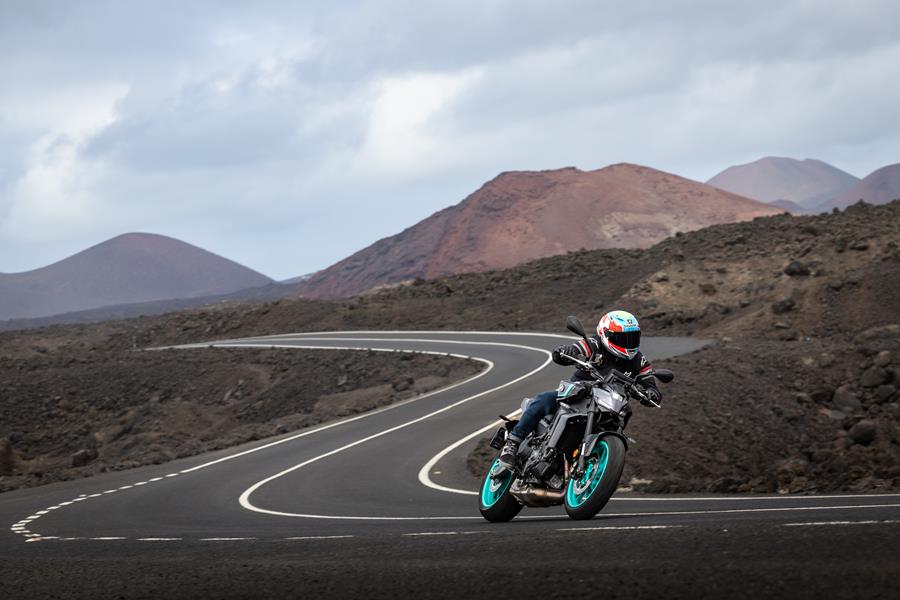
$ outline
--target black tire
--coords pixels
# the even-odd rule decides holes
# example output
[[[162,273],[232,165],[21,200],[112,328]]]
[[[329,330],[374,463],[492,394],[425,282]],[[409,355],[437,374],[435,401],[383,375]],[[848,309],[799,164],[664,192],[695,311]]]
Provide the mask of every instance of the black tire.
[[[506,522],[515,517],[523,507],[509,492],[513,478],[513,474],[510,470],[498,478],[492,478],[491,474],[497,469],[499,460],[495,459],[491,467],[484,476],[479,496],[479,509],[483,517],[490,522]]]
[[[578,481],[570,480],[567,485],[565,499],[565,510],[572,519],[579,520],[587,520],[592,518],[603,509],[617,488],[623,469],[626,450],[623,441],[615,436],[604,436],[598,440],[588,460],[588,466],[585,476]],[[603,472],[598,474],[597,467],[603,460],[603,452],[607,453]],[[591,476],[590,467],[592,459],[594,467],[593,477]]]

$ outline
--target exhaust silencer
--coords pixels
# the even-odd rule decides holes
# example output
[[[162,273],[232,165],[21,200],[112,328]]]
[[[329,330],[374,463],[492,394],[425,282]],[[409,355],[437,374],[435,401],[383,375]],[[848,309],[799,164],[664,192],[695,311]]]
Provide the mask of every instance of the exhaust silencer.
[[[510,494],[523,504],[527,506],[538,507],[544,507],[562,504],[564,500],[565,492],[545,489],[536,487],[531,485],[519,486],[517,481],[510,487]]]

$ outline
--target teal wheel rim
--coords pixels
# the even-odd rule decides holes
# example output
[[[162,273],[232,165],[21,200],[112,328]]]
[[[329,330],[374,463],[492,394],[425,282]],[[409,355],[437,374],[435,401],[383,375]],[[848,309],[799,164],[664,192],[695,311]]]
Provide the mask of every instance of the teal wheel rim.
[[[495,478],[491,476],[503,468],[499,466],[499,459],[495,459],[487,475],[485,476],[481,491],[481,503],[484,508],[489,508],[496,504],[499,500],[507,491],[512,481],[512,472],[507,470],[505,474]]]
[[[606,470],[609,454],[609,450],[606,440],[600,440],[586,459],[586,466],[584,475],[578,480],[570,480],[567,489],[566,500],[568,505],[572,507],[578,507],[582,505],[593,495],[600,483]]]

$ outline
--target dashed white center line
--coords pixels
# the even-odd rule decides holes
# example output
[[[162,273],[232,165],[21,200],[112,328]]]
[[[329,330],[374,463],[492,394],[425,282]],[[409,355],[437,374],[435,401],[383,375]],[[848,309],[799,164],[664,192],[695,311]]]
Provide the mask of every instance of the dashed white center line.
[[[451,531],[447,532],[421,532],[409,533],[401,534],[404,536],[435,536],[458,535],[468,535],[486,533],[481,531]]]
[[[649,530],[666,529],[681,528],[686,527],[681,525],[641,525],[637,526],[609,526],[587,527],[560,528],[556,531],[589,531],[612,530]]]
[[[245,541],[254,540],[257,538],[249,537],[212,537],[210,538],[201,538],[200,541]]]
[[[98,537],[86,538],[93,541],[106,541],[125,540],[126,538],[125,537],[111,536],[108,536],[104,537]]]
[[[329,536],[302,536],[283,538],[286,540],[294,541],[305,540],[316,540],[337,539],[341,539],[352,538],[355,536],[349,535],[333,535]]]
[[[861,521],[831,521],[809,522],[785,523],[781,526],[788,527],[824,526],[839,526],[860,525],[883,524],[895,524],[900,523],[900,521],[894,520],[865,520]]]
[[[137,541],[157,542],[176,541],[180,541],[184,538],[176,537],[148,537],[144,538],[137,538]]]

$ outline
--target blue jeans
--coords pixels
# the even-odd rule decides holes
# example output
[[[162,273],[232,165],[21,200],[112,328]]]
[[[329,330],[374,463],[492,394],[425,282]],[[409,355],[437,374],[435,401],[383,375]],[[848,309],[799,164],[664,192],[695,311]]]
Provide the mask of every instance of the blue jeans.
[[[557,391],[553,390],[538,394],[534,398],[528,405],[526,409],[521,416],[518,423],[511,432],[511,436],[521,441],[534,430],[541,419],[545,416],[553,414],[557,409]]]

